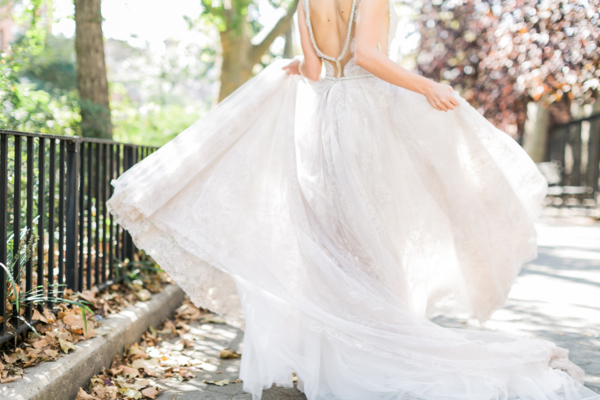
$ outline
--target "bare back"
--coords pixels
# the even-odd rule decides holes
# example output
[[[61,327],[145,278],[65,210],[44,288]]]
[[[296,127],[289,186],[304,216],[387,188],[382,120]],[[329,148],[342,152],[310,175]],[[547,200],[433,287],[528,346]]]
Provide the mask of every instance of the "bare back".
[[[339,59],[339,67],[334,60],[323,59],[333,65],[336,76],[342,76],[344,67],[353,57],[351,45],[354,39],[355,31],[355,21],[359,14],[359,0],[303,0],[308,4],[305,4],[317,51],[333,59]],[[381,24],[379,47],[380,51],[387,54],[388,46],[389,18],[384,18],[385,23]]]

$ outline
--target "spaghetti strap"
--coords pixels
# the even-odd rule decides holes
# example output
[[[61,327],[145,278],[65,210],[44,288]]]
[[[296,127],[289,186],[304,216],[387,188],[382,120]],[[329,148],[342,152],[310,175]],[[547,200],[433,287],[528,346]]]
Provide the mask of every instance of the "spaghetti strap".
[[[340,55],[335,58],[324,54],[318,47],[316,43],[310,17],[309,0],[303,0],[303,5],[305,13],[306,19],[306,23],[308,27],[309,32],[312,44],[317,54],[320,58],[328,60],[334,62],[336,65],[338,78],[341,77],[342,68],[341,67],[341,61],[345,56],[349,47],[351,35],[352,27],[352,23],[354,22],[357,3],[357,0],[353,0],[352,3],[351,12],[349,20],[346,38],[343,49]]]

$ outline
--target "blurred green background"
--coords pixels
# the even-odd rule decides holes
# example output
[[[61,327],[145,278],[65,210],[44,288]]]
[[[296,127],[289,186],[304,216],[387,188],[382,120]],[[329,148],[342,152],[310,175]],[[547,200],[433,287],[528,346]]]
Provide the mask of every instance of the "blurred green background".
[[[0,0],[0,42],[2,49],[0,68],[1,128],[56,134],[103,137],[125,142],[160,146],[185,129],[217,103],[275,59],[300,54],[300,49],[294,13],[297,0],[173,0],[168,3],[156,0]],[[401,20],[392,51],[394,60],[407,68],[439,81],[451,84],[491,122],[523,144],[535,161],[542,161],[547,131],[554,125],[599,112],[600,44],[599,0],[511,0],[505,1],[423,0],[419,1],[396,1],[395,6]],[[104,65],[99,65],[97,54],[104,56]],[[77,40],[86,46],[76,47]],[[109,84],[97,84],[103,79]]]

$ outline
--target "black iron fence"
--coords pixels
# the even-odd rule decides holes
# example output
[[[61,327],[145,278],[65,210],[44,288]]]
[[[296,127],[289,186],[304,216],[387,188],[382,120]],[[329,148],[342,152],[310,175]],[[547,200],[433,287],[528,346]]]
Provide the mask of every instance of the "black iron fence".
[[[599,193],[600,163],[600,114],[596,114],[589,117],[554,126],[549,133],[547,159],[555,168],[556,179],[551,181],[550,194],[560,198],[563,203],[568,205],[570,201],[575,205],[597,205]]]
[[[25,292],[37,290],[36,295],[50,299],[58,284],[77,291],[106,286],[114,282],[117,263],[133,260],[135,249],[129,234],[114,222],[106,207],[106,200],[113,194],[110,182],[157,148],[84,138],[56,136],[0,130],[0,233],[0,263],[10,266],[10,277],[4,269],[0,269],[0,344],[29,328],[24,321],[32,321],[33,307],[29,304],[20,311],[21,319],[14,317],[7,321],[7,309],[12,305],[7,299],[12,277],[17,286],[25,283]],[[29,257],[23,257],[23,243],[35,241]]]

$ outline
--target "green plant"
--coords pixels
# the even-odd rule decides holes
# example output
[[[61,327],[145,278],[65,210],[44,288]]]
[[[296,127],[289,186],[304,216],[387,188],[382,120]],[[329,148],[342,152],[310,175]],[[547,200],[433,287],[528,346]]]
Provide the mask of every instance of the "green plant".
[[[47,29],[41,18],[41,8],[47,0],[30,0],[28,5],[22,13],[13,16],[18,24],[29,27],[24,35],[19,38],[7,49],[0,54],[0,102],[1,106],[0,117],[0,128],[25,131],[34,131],[43,133],[76,135],[80,133],[79,122],[79,100],[74,90],[64,90],[54,89],[47,91],[37,89],[35,84],[27,82],[23,79],[25,75],[31,76],[32,71],[36,70],[36,60],[45,52],[47,40]],[[0,6],[10,2],[0,0]]]
[[[171,140],[205,114],[208,108],[204,105],[199,104],[195,106],[184,106],[173,104],[162,106],[155,103],[149,103],[144,106],[141,113],[136,105],[127,100],[123,100],[119,103],[116,103],[113,110],[114,139],[118,141],[144,145],[161,146]]]
[[[144,253],[140,253],[138,261],[133,261],[125,262],[115,257],[115,276],[117,281],[121,280],[128,284],[132,284],[143,279],[147,274],[157,274],[164,271],[149,257]]]
[[[22,285],[24,284],[23,279],[26,273],[26,262],[33,254],[36,248],[38,239],[34,232],[29,237],[27,228],[23,228],[20,232],[17,250],[14,257],[13,252],[15,241],[14,235],[10,236],[7,242],[7,246],[10,255],[7,261],[7,265],[0,263],[0,267],[4,269],[7,277],[6,300],[10,306],[6,310],[11,312],[7,314],[7,323],[12,319],[17,319],[29,326],[36,335],[38,334],[34,327],[27,320],[21,316],[21,310],[24,307],[42,306],[46,304],[68,304],[79,307],[83,316],[84,329],[87,333],[87,324],[86,311],[93,315],[92,310],[86,306],[89,302],[82,300],[77,301],[68,299],[65,295],[67,294],[66,285],[57,283],[46,286],[39,285],[27,291],[23,290]]]

